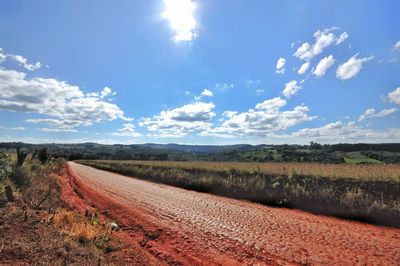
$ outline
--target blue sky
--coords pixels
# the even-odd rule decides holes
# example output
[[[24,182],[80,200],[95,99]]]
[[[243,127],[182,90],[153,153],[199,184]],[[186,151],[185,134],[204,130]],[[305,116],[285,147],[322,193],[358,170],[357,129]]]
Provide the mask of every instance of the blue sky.
[[[0,141],[55,142],[143,143],[147,142],[204,144],[263,143],[306,143],[313,141],[327,143],[350,142],[400,142],[400,22],[398,1],[272,1],[207,0],[93,1],[6,1],[0,1]]]

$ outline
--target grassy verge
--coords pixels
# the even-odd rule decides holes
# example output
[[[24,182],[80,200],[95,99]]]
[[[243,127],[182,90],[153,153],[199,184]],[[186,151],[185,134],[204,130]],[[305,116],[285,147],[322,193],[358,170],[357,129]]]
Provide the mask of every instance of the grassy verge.
[[[223,163],[187,162],[112,161],[93,161],[87,160],[78,162],[101,169],[171,185],[235,198],[244,199],[267,204],[286,206],[341,217],[355,219],[383,225],[400,226],[400,166],[394,165],[336,165],[285,163],[281,164]]]
[[[113,237],[109,221],[100,221],[98,214],[95,210],[84,215],[79,213],[68,206],[61,198],[61,188],[58,181],[58,175],[66,161],[54,160],[43,163],[29,157],[25,161],[21,167],[15,167],[15,155],[3,156],[1,169],[8,169],[9,177],[0,179],[0,189],[9,184],[12,188],[15,202],[7,202],[5,194],[0,191],[0,265],[67,265],[71,264],[82,265],[117,265],[126,264],[125,256],[133,256],[124,243]]]

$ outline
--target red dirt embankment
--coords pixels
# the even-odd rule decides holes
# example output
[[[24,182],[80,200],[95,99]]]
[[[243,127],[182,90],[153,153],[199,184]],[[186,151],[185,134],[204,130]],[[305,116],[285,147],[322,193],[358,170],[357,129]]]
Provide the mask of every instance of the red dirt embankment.
[[[118,233],[120,237],[133,244],[139,243],[143,248],[158,258],[161,264],[220,265],[250,264],[271,265],[316,264],[343,265],[366,264],[396,265],[400,260],[400,229],[381,227],[323,216],[319,216],[300,211],[268,207],[244,201],[235,200],[153,183],[116,174],[69,162],[69,186],[74,189],[69,192],[64,192],[64,198],[83,212],[88,205],[98,208],[105,216],[115,220],[123,230]]]

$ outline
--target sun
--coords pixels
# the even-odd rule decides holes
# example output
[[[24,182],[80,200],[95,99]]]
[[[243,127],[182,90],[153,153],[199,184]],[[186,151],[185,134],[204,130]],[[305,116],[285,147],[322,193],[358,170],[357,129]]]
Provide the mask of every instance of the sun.
[[[185,41],[191,41],[197,36],[196,31],[196,22],[195,18],[193,14],[197,6],[190,0],[164,0],[165,9],[163,13],[163,16],[169,23],[170,28],[174,31],[174,37],[173,37],[176,42]]]

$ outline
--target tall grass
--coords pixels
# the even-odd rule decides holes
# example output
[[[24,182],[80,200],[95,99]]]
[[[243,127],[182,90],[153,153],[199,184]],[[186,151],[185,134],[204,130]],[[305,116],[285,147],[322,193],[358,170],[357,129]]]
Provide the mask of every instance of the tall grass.
[[[175,161],[126,161],[104,160],[98,160],[99,163],[117,163],[121,165],[145,165],[150,166],[183,169],[195,169],[213,171],[240,171],[254,173],[260,173],[285,176],[293,174],[301,175],[318,178],[320,177],[335,178],[345,178],[367,180],[381,180],[396,181],[400,182],[400,165],[396,164],[357,165],[341,164],[302,163],[259,163],[237,162],[212,162],[190,161],[179,162]]]

